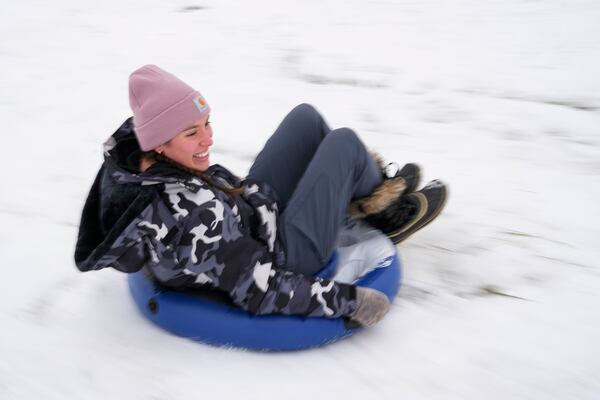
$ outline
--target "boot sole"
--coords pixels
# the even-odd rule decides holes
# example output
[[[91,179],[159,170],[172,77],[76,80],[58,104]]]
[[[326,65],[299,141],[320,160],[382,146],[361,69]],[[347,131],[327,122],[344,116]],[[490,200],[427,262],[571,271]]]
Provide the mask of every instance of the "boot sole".
[[[448,196],[449,192],[447,187],[444,183],[444,193],[443,198],[441,202],[435,211],[431,214],[427,220],[421,221],[420,220],[425,212],[421,211],[413,223],[409,225],[404,227],[399,231],[393,232],[388,234],[388,236],[395,246],[401,243],[423,228],[434,220],[441,212],[444,208],[447,201]],[[398,238],[396,237],[416,226],[418,222],[423,222],[416,229],[405,236]],[[424,196],[422,193],[414,192],[415,195]],[[425,200],[427,202],[426,197]]]

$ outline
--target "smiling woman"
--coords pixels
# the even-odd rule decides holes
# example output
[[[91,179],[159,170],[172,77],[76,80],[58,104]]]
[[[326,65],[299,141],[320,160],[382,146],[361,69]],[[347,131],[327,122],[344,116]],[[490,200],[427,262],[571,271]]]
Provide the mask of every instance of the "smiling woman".
[[[135,272],[145,268],[161,286],[178,289],[213,290],[225,294],[233,304],[254,315],[267,314],[299,315],[304,317],[345,318],[363,326],[372,326],[384,317],[390,306],[389,298],[377,289],[315,276],[328,262],[336,249],[338,234],[348,218],[361,218],[385,211],[375,223],[402,240],[429,222],[442,210],[446,193],[444,184],[430,185],[400,201],[405,190],[414,190],[419,180],[418,168],[412,163],[390,177],[382,163],[368,151],[356,133],[348,128],[330,129],[314,106],[302,103],[289,112],[255,159],[246,178],[241,179],[223,166],[209,163],[213,137],[209,105],[200,93],[173,75],[154,65],[145,65],[129,76],[130,105],[133,113],[105,143],[104,160],[84,206],[75,256],[77,267],[83,271],[112,267],[123,272]]]

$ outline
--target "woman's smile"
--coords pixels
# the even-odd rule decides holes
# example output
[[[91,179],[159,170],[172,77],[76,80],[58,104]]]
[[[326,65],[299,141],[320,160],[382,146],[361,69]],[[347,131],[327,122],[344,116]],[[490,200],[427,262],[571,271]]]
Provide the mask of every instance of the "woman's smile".
[[[204,152],[194,153],[193,156],[193,160],[197,162],[204,162],[208,160],[209,156],[209,151],[207,150]]]

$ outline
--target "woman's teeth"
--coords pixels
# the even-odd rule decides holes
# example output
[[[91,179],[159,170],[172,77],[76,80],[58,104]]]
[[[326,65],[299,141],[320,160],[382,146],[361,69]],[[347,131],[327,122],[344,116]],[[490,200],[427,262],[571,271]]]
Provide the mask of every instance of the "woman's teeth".
[[[207,152],[199,153],[195,153],[194,152],[193,157],[200,158],[205,158],[207,155],[208,157],[209,151],[205,151]]]

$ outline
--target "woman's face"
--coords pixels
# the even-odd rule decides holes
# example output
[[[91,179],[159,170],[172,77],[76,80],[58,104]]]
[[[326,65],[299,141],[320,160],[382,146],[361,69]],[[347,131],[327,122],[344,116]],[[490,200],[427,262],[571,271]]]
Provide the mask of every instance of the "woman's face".
[[[209,119],[209,114],[203,118],[198,120],[191,126],[185,129],[168,142],[155,148],[156,152],[161,153],[171,159],[187,167],[201,172],[207,170],[210,164],[209,157],[209,147],[213,145],[212,135],[213,135]]]

